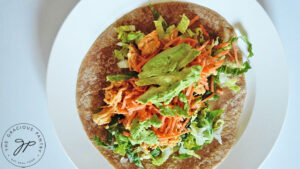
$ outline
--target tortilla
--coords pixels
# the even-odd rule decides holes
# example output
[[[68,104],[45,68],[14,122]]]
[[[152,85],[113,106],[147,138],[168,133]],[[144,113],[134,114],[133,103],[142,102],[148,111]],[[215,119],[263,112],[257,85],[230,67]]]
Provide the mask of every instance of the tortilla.
[[[81,65],[78,76],[77,87],[77,101],[78,111],[88,137],[93,141],[94,135],[104,139],[106,133],[105,128],[94,123],[91,116],[94,110],[103,105],[104,93],[103,88],[109,85],[105,76],[127,71],[117,67],[117,61],[113,56],[113,51],[116,47],[117,39],[117,34],[113,28],[123,25],[135,25],[137,30],[140,30],[146,34],[155,29],[153,22],[154,18],[149,8],[146,6],[135,9],[122,17],[106,29],[98,38],[90,49],[88,53],[85,57]],[[201,160],[194,157],[181,160],[170,158],[161,166],[156,166],[151,163],[151,160],[143,160],[142,162],[145,168],[150,169],[163,169],[167,168],[182,169],[187,169],[198,168],[205,169],[212,168],[219,163],[226,155],[235,142],[238,120],[243,107],[246,94],[246,86],[244,76],[240,76],[237,84],[242,88],[237,95],[225,87],[224,93],[217,102],[211,103],[211,109],[224,109],[222,116],[225,122],[222,134],[222,138],[223,144],[219,144],[215,139],[211,144],[205,146],[196,153],[201,156]],[[227,41],[236,35],[233,28],[222,16],[207,8],[195,4],[182,2],[166,2],[153,5],[157,10],[165,19],[169,25],[176,24],[180,21],[180,15],[185,13],[187,17],[191,18],[197,14],[201,19],[194,24],[195,27],[201,23],[208,31],[212,36],[219,36],[222,41]],[[120,169],[139,168],[129,161],[125,162],[120,162],[121,156],[114,153],[110,150],[105,149],[95,145],[107,160],[116,168]]]

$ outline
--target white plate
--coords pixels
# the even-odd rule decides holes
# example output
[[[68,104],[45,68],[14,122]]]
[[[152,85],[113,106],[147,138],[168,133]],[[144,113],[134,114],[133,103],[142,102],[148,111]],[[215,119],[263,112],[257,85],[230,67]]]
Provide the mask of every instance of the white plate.
[[[251,169],[258,168],[271,150],[276,141],[282,127],[285,116],[288,100],[288,76],[286,59],[283,48],[278,35],[272,23],[266,13],[256,1],[250,0],[225,0],[221,1],[215,0],[186,0],[215,10],[229,21],[235,27],[244,29],[247,33],[250,40],[253,44],[253,50],[255,55],[251,61],[253,68],[248,72],[246,76],[248,92],[245,108],[241,119],[238,133],[239,139],[227,157],[218,167],[218,169]],[[77,74],[82,60],[90,47],[101,32],[112,23],[124,14],[135,8],[147,4],[147,0],[114,0],[110,1],[88,0],[84,0],[79,2],[68,17],[59,32],[53,46],[48,66],[47,89],[47,94],[49,111],[54,124],[57,135],[66,152],[78,168],[82,169],[107,168],[112,168],[91,143],[87,137],[77,113],[75,98]]]

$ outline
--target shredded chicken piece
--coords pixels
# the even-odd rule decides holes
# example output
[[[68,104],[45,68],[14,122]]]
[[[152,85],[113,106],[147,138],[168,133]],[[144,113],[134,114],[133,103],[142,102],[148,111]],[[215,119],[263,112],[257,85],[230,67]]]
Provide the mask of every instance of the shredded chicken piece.
[[[169,38],[169,41],[174,40],[177,36],[178,38],[178,31],[179,30],[176,29],[172,30],[168,38]]]
[[[122,86],[124,86],[124,83],[126,86],[126,82],[122,81],[117,81],[119,82],[113,82],[107,87],[102,89],[106,91],[109,90],[110,90],[114,88],[118,88]]]
[[[106,88],[104,88],[105,92],[105,96],[104,100],[107,104],[111,106],[115,106],[115,104],[117,104],[122,100],[122,96],[123,92],[127,89],[128,85],[129,84],[124,81],[121,81],[117,82],[112,82],[110,86]],[[122,88],[119,87],[123,86],[122,87]]]
[[[192,104],[191,109],[195,111],[195,110],[199,110],[204,107],[205,107],[205,103],[203,102],[198,103]]]
[[[137,66],[137,62],[136,62],[138,57],[139,57],[140,54],[139,53],[135,46],[132,44],[130,44],[128,53],[127,55],[128,59],[129,69],[130,71],[135,70],[133,69]],[[137,71],[136,69],[135,71]]]
[[[104,91],[105,89],[105,96],[104,100],[108,105],[101,107],[103,108],[101,112],[92,115],[92,117],[93,121],[99,125],[103,125],[109,123],[111,120],[111,116],[120,111],[121,113],[121,111],[117,109],[117,105],[122,101],[122,96],[124,92],[128,87],[128,82],[124,81],[114,82],[112,82],[109,86],[103,89]]]
[[[195,93],[200,95],[204,94],[206,90],[205,89],[204,85],[198,84],[194,91]]]
[[[114,111],[113,107],[106,107],[108,108],[104,108],[101,112],[94,114],[92,114],[92,118],[95,123],[99,125],[103,125],[109,123],[111,121],[111,117],[114,113]]]
[[[142,52],[142,55],[145,56],[153,53],[160,47],[160,43],[157,32],[156,31],[152,31],[151,33],[147,35],[139,42],[138,46],[139,50],[143,51]]]
[[[169,148],[174,148],[172,147],[176,146],[176,145],[179,141],[180,143],[181,137],[173,137],[175,138],[167,139],[163,139],[159,141],[159,145],[162,151],[166,148],[171,147]]]

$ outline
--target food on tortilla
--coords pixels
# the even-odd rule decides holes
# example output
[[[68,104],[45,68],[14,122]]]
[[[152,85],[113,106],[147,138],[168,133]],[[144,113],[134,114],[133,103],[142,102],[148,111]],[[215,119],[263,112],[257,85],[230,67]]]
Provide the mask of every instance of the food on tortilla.
[[[243,106],[246,93],[244,75],[251,67],[248,59],[253,56],[252,46],[245,36],[239,37],[248,44],[249,55],[244,63],[236,44],[239,38],[235,36],[233,29],[221,16],[209,9],[191,3],[169,2],[142,7],[134,10],[122,17],[101,34],[92,47],[82,63],[79,73],[77,87],[77,101],[79,113],[87,134],[103,155],[117,168],[211,168],[221,161],[234,143],[238,119]]]

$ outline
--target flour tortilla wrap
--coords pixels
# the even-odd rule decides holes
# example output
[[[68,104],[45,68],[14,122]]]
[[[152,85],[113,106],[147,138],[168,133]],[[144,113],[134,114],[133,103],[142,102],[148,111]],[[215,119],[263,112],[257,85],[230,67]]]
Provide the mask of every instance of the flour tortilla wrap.
[[[155,29],[153,22],[154,18],[148,5],[134,10],[125,15],[107,28],[97,39],[85,57],[81,65],[78,76],[77,87],[77,104],[80,117],[88,136],[92,141],[95,135],[105,140],[106,132],[103,126],[99,126],[94,123],[91,116],[96,109],[103,105],[104,93],[103,88],[110,84],[106,80],[106,76],[128,71],[117,67],[117,61],[113,56],[113,50],[116,49],[117,34],[113,28],[123,25],[136,25],[136,30],[140,30],[146,34],[149,33]],[[242,88],[237,94],[226,88],[218,101],[211,104],[211,109],[223,109],[224,113],[221,116],[225,122],[222,134],[222,145],[215,140],[210,144],[205,146],[196,153],[201,156],[201,160],[194,157],[183,159],[174,159],[170,157],[163,165],[159,166],[152,165],[151,160],[142,160],[144,168],[155,169],[164,169],[168,168],[177,169],[183,169],[202,168],[200,169],[212,168],[219,163],[226,155],[235,142],[236,138],[237,125],[246,95],[245,82],[243,74],[236,83]],[[160,14],[162,15],[169,25],[178,24],[180,20],[180,15],[185,14],[188,18],[192,18],[197,14],[200,19],[191,27],[198,27],[200,22],[214,38],[219,36],[220,40],[225,42],[235,36],[233,27],[221,16],[215,12],[207,8],[195,4],[182,2],[167,2],[153,5]],[[120,162],[121,156],[109,150],[100,147],[95,144],[104,157],[116,168],[120,169],[139,168],[128,161],[124,163]]]

